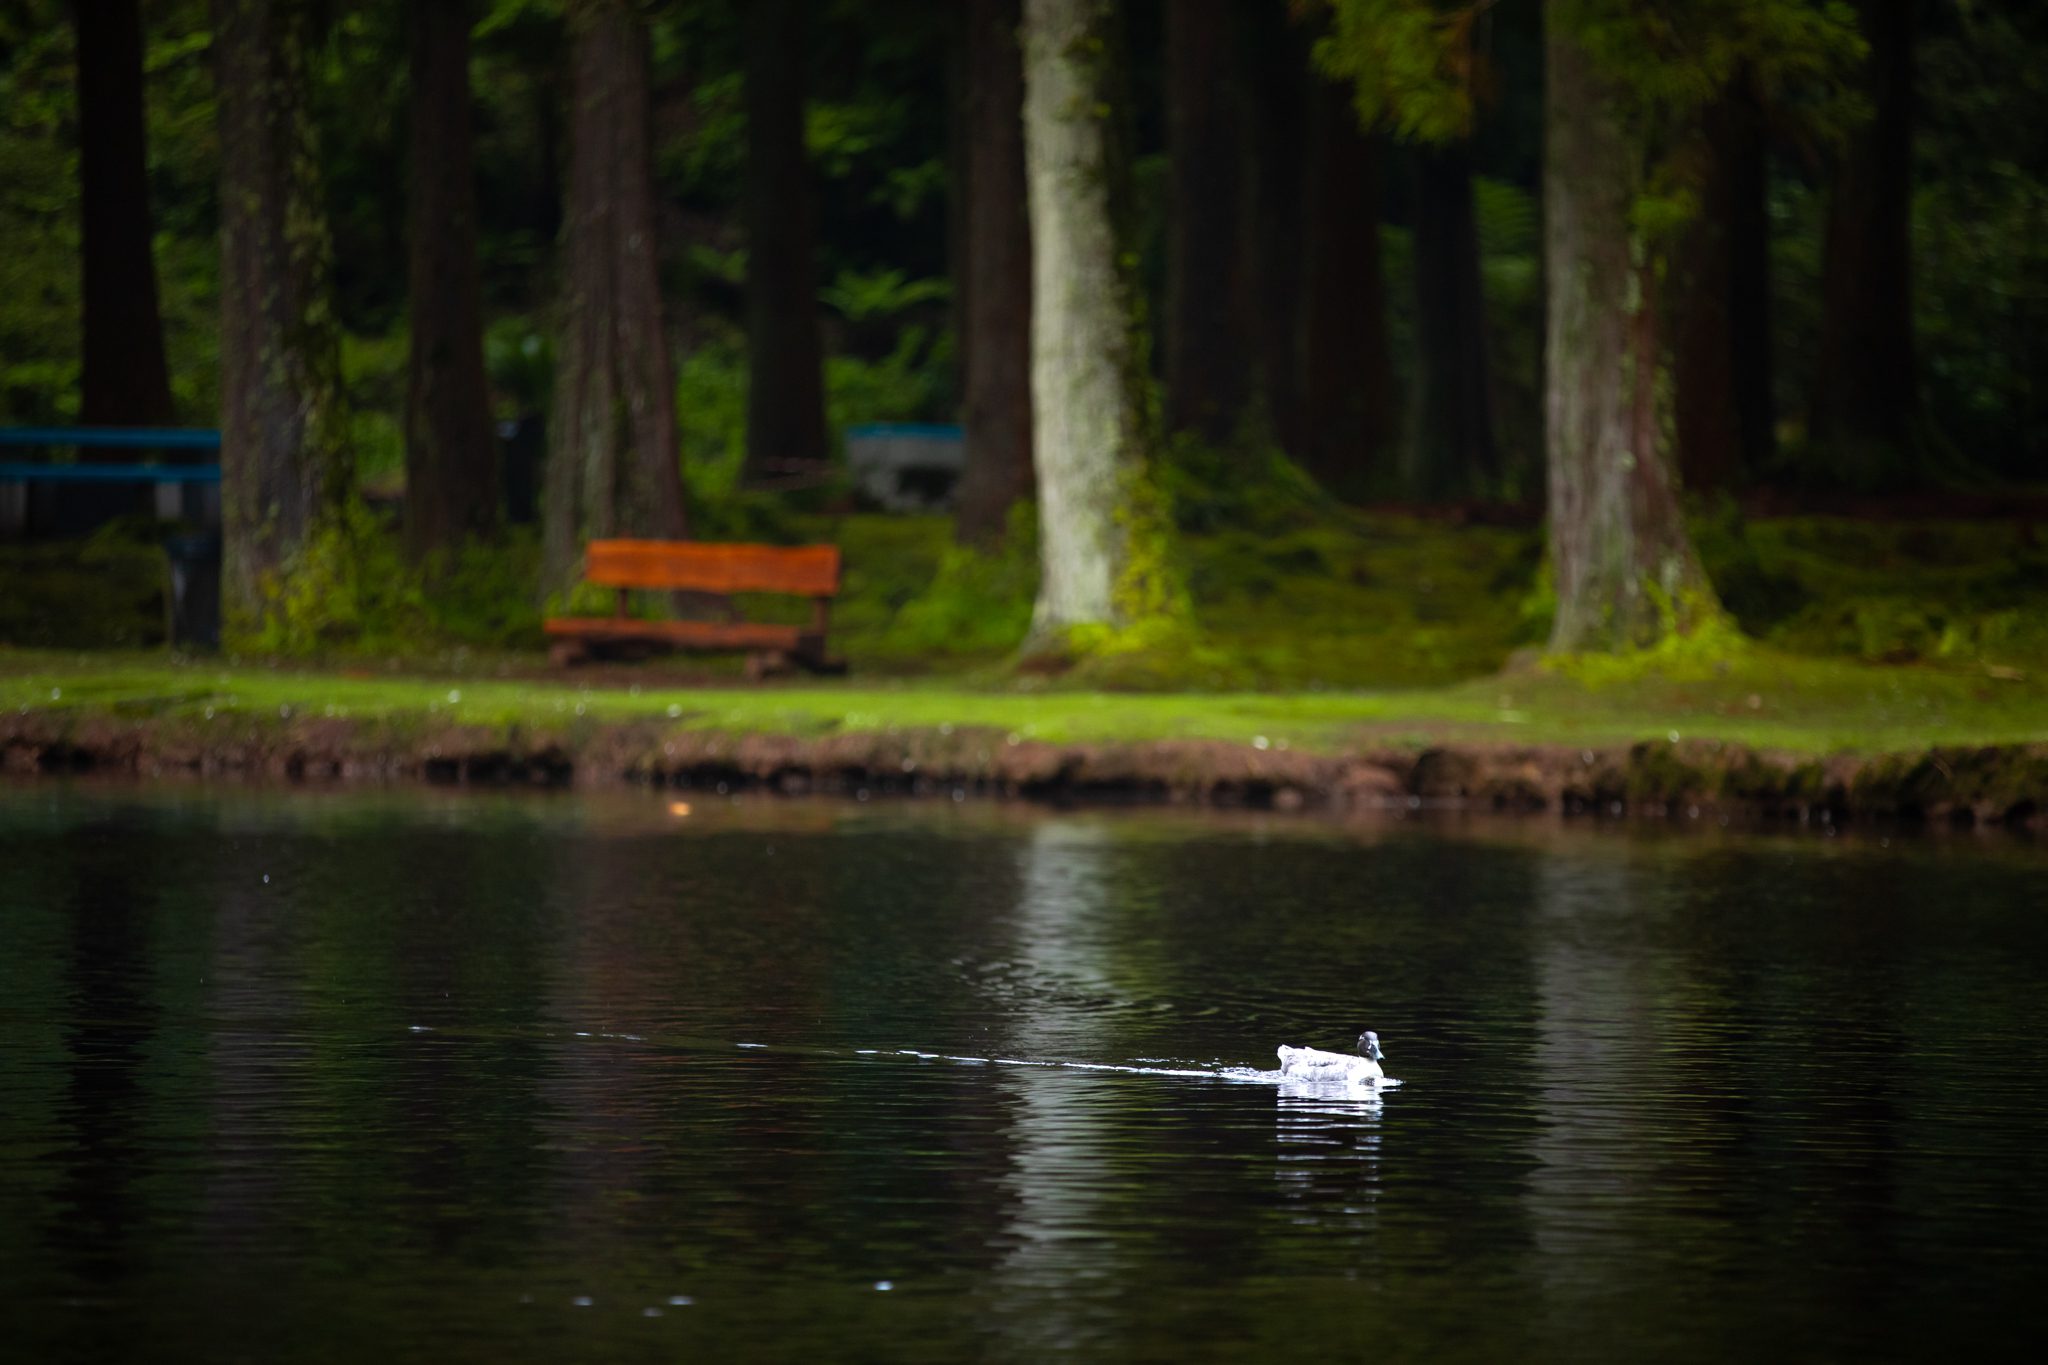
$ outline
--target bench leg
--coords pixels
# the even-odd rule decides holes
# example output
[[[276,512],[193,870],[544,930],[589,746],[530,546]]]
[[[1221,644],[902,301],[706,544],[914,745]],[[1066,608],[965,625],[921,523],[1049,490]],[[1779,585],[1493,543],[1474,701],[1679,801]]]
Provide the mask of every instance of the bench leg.
[[[584,642],[572,639],[560,639],[552,642],[549,648],[549,661],[551,666],[558,668],[568,668],[589,658],[589,650]]]
[[[781,650],[753,651],[746,656],[744,672],[748,681],[758,682],[770,677],[782,675],[791,671],[791,657],[788,652]]]

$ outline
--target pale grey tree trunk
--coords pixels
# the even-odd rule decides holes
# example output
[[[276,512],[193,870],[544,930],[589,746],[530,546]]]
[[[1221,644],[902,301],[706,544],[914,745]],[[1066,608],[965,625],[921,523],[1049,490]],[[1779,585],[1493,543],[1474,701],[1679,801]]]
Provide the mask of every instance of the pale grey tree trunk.
[[[1146,420],[1137,386],[1142,382],[1135,298],[1122,264],[1111,190],[1115,167],[1111,124],[1112,0],[1027,0],[1024,9],[1026,149],[1033,274],[1032,366],[1033,444],[1041,523],[1041,581],[1032,627],[1032,646],[1056,645],[1074,626],[1131,624],[1119,585],[1129,567],[1134,529],[1128,512],[1144,481]]]
[[[1670,631],[1687,632],[1720,610],[1685,529],[1674,473],[1663,449],[1666,428],[1653,266],[1646,244],[1634,239],[1630,214],[1640,187],[1642,158],[1624,134],[1612,91],[1567,26],[1547,11],[1545,234],[1549,285],[1546,380],[1550,552],[1558,601],[1550,648],[1561,651],[1606,650],[1651,644]]]

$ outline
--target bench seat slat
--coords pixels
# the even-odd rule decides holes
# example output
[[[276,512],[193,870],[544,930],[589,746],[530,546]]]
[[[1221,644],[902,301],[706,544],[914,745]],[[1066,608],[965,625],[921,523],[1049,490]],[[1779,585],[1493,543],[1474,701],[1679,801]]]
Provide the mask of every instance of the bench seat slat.
[[[823,647],[820,636],[799,626],[752,622],[664,621],[591,617],[587,618],[548,618],[544,623],[545,633],[552,638],[612,642],[656,642],[674,647],[719,650],[782,650],[796,652]]]
[[[789,547],[753,544],[625,540],[592,540],[586,549],[585,576],[591,582],[605,587],[698,591],[711,593],[776,592],[815,597],[836,595],[839,589],[840,551],[832,545]]]

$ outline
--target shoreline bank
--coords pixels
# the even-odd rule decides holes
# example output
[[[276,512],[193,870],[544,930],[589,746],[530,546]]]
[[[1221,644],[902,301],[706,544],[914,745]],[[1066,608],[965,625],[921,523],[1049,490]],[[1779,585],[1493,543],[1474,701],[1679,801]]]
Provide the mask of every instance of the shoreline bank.
[[[1683,816],[1720,812],[1828,822],[1879,820],[2035,828],[2048,827],[2048,744],[1937,745],[1882,753],[1814,756],[1710,738],[1577,745],[1488,739],[1354,743],[1315,751],[1206,738],[1047,741],[987,727],[917,726],[812,735],[746,733],[682,726],[664,718],[584,719],[565,725],[435,723],[416,715],[371,718],[286,714],[133,715],[84,707],[0,713],[0,773],[15,775],[92,773],[325,783],[360,781],[451,785],[640,786],[694,790],[998,799],[1279,809],[1435,808]]]

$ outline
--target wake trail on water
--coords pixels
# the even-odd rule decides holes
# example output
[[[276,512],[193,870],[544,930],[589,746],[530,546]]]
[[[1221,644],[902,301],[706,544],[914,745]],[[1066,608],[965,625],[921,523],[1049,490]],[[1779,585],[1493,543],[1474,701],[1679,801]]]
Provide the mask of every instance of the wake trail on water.
[[[544,1036],[676,1046],[695,1051],[735,1050],[820,1058],[899,1058],[964,1065],[1008,1067],[1175,1078],[1275,1086],[1290,1090],[1302,1087],[1302,1080],[1281,1070],[1175,1062],[1164,1059],[1142,1059],[1128,1064],[953,1054],[909,1048],[860,1048],[846,1049],[747,1042],[728,1043],[705,1039],[658,1039],[635,1033],[594,1030],[543,1030]],[[1354,1088],[1364,1091],[1392,1089],[1402,1082],[1389,1078]],[[407,1031],[415,1035],[443,1033],[444,1029],[414,1024]],[[1318,1083],[1317,1089],[1328,1089],[1328,1083]],[[459,1035],[468,1030],[444,1030]]]

